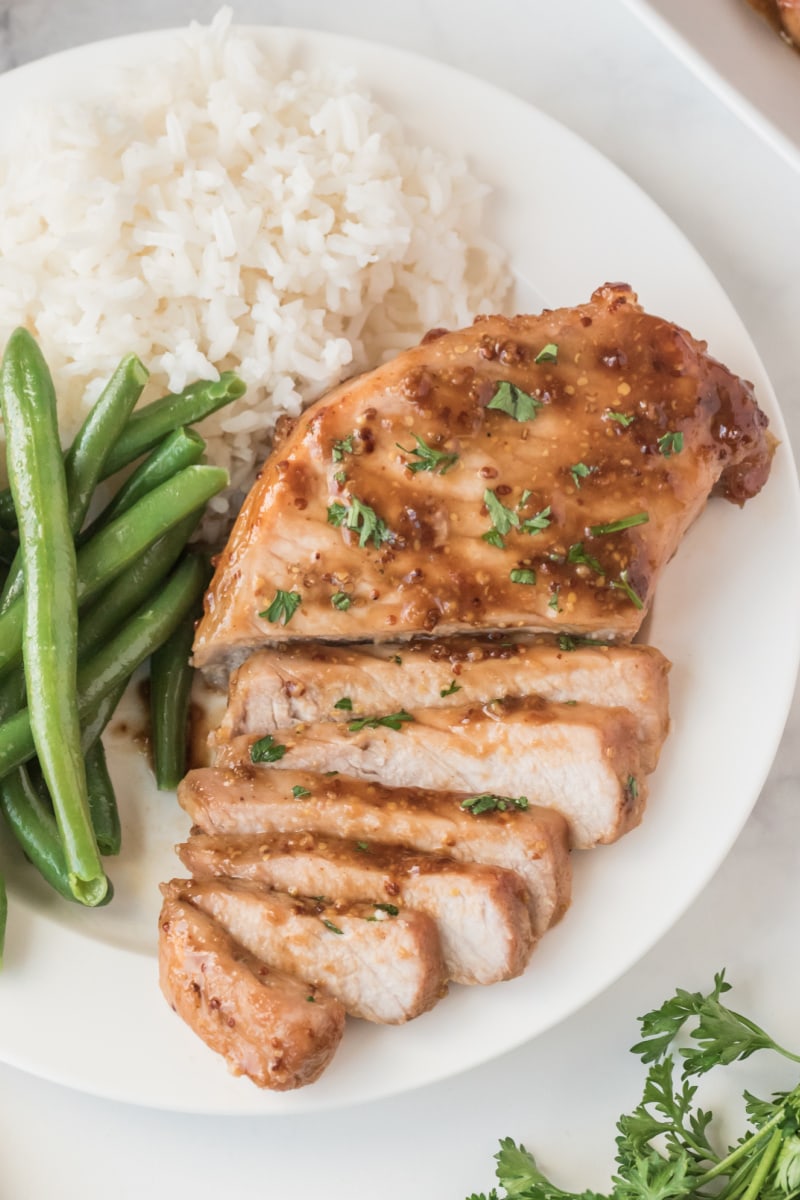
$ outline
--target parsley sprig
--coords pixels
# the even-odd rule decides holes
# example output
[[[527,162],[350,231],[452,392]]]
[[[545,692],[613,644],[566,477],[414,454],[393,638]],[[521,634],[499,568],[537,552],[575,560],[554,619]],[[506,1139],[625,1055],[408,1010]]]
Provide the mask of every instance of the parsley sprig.
[[[350,722],[347,729],[351,732],[357,732],[366,728],[375,729],[379,727],[385,727],[395,731],[400,731],[405,723],[412,722],[416,719],[403,709],[398,712],[381,717],[373,717],[359,718]]]
[[[737,1141],[719,1153],[710,1134],[714,1114],[694,1105],[697,1089],[690,1078],[745,1059],[764,1049],[800,1064],[800,1056],[783,1048],[752,1020],[725,1006],[721,997],[731,989],[720,971],[709,994],[678,989],[663,1005],[640,1018],[642,1038],[632,1049],[649,1067],[640,1104],[617,1121],[617,1168],[611,1193],[567,1192],[557,1187],[541,1172],[529,1151],[509,1138],[501,1139],[496,1174],[504,1193],[474,1194],[469,1200],[708,1200],[791,1200],[800,1196],[800,1085],[763,1101],[745,1090],[744,1096],[749,1128]],[[669,1052],[679,1033],[691,1042],[680,1050],[678,1063]]]
[[[383,542],[392,541],[393,535],[384,521],[378,516],[373,508],[363,502],[357,496],[351,495],[347,504],[337,500],[327,508],[327,520],[329,524],[359,532],[359,547],[365,547],[371,537],[376,548],[380,548]]]
[[[524,391],[509,381],[500,381],[486,408],[504,412],[518,422],[531,421],[537,416],[538,411],[542,406],[542,402]]]
[[[450,453],[437,450],[426,443],[423,438],[415,434],[416,449],[409,449],[396,442],[397,448],[410,455],[416,457],[417,461],[405,463],[406,468],[413,474],[420,472],[431,472],[443,475],[455,465],[459,457],[458,453]]]
[[[298,592],[278,589],[268,608],[258,613],[260,618],[265,619],[273,623],[288,624],[301,604],[302,598]]]

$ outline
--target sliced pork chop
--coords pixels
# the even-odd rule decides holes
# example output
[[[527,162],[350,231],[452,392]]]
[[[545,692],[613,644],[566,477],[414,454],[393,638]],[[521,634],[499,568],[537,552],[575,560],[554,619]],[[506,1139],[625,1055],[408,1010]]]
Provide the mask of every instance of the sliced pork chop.
[[[454,788],[472,794],[492,793],[556,809],[568,820],[572,847],[583,849],[615,841],[639,822],[647,795],[635,721],[627,710],[577,703],[558,703],[529,698],[499,700],[491,704],[395,712],[363,727],[361,719],[345,724],[330,722],[314,724],[256,741],[243,737],[220,747],[219,762],[228,766],[249,756],[255,763],[265,756],[279,768],[338,772],[395,787],[419,787],[435,790]]]
[[[289,1090],[316,1081],[331,1060],[344,1032],[345,1014],[342,1004],[325,993],[265,964],[236,942],[218,923],[192,903],[181,880],[162,886],[164,899],[159,921],[159,968],[161,988],[169,1004],[210,1048],[224,1057],[232,1074],[245,1075],[261,1088]]]
[[[387,904],[332,904],[326,896],[308,900],[271,890],[242,879],[212,879],[181,882],[181,894],[227,930],[234,940],[268,965],[322,989],[342,1003],[347,1013],[377,1023],[401,1024],[429,1010],[446,992],[446,974],[436,925],[429,916]]]
[[[348,381],[308,409],[268,460],[241,511],[211,585],[195,642],[195,664],[222,676],[255,648],[288,640],[373,641],[405,639],[413,635],[502,629],[588,634],[625,642],[635,635],[652,598],[659,574],[713,489],[739,504],[758,492],[767,477],[774,445],[750,386],[708,355],[706,346],[672,323],[643,312],[628,285],[602,286],[587,304],[531,316],[479,318],[470,329],[434,337],[363,377]]]
[[[643,768],[653,770],[668,730],[668,659],[650,646],[614,646],[586,647],[565,636],[560,639],[459,638],[370,647],[298,643],[279,649],[272,648],[254,653],[237,671],[231,681],[227,711],[215,740],[223,742],[239,735],[263,736],[294,725],[377,716],[402,708],[410,709],[486,703],[497,697],[536,695],[546,700],[587,702],[595,705],[627,708],[636,717]]]
[[[394,789],[342,776],[322,776],[300,771],[276,771],[243,763],[234,769],[204,768],[191,771],[178,787],[178,800],[197,828],[209,834],[314,833],[358,841],[390,843],[464,862],[488,864],[512,870],[522,879],[528,894],[532,929],[538,937],[564,914],[570,902],[571,877],[567,824],[557,812],[531,805],[528,809],[488,809],[476,814],[463,808],[464,795],[452,792],[429,792],[416,788]]]
[[[195,880],[221,876],[248,880],[287,893],[308,896],[320,893],[340,904],[371,899],[428,914],[437,926],[449,980],[465,984],[488,984],[520,975],[529,961],[533,940],[525,885],[514,872],[491,866],[456,861],[439,855],[425,855],[371,841],[344,839],[305,832],[300,834],[210,835],[196,833],[176,850]]]

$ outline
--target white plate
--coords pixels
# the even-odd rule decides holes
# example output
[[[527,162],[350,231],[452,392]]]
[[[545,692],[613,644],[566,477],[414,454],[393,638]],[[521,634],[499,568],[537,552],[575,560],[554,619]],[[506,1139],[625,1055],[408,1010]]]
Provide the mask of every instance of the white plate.
[[[769,770],[789,706],[798,657],[800,589],[798,486],[785,431],[764,370],[737,315],[702,260],[657,207],[611,164],[555,122],[515,98],[436,63],[342,38],[283,30],[269,35],[295,48],[298,62],[330,58],[353,63],[381,101],[401,116],[419,138],[468,156],[475,172],[495,186],[490,231],[512,251],[523,303],[574,304],[606,280],[628,280],[647,306],[707,338],[712,352],[752,380],[782,442],[768,488],[743,510],[714,501],[668,568],[653,613],[650,637],[672,660],[673,731],[652,787],[652,798],[642,827],[616,846],[577,856],[573,907],[561,925],[543,940],[524,978],[488,989],[456,988],[433,1012],[402,1028],[378,1028],[352,1022],[332,1067],[318,1084],[297,1093],[273,1096],[229,1076],[222,1063],[171,1013],[158,991],[155,953],[158,882],[180,871],[170,848],[188,829],[171,795],[155,795],[138,752],[112,755],[125,823],[126,851],[112,870],[118,895],[109,909],[88,912],[45,897],[29,869],[9,864],[11,907],[6,963],[0,984],[0,1057],[33,1073],[105,1096],[152,1106],[207,1113],[293,1113],[354,1104],[442,1079],[519,1045],[587,1002],[633,964],[677,919],[718,866],[748,815]],[[0,78],[0,102],[6,111],[41,90],[67,95],[104,68],[157,52],[163,35],[148,35],[75,50]]]
[[[771,25],[744,0],[623,0],[632,11],[732,109],[796,169],[800,169],[800,56],[785,43]]]

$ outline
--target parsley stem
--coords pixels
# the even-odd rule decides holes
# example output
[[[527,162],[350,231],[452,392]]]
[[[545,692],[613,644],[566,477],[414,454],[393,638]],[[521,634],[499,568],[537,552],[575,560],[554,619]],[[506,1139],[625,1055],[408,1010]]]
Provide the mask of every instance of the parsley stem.
[[[780,1148],[783,1138],[781,1129],[775,1129],[769,1143],[760,1160],[749,1186],[743,1196],[742,1200],[758,1200],[761,1194],[761,1188],[768,1176]]]
[[[768,1134],[774,1130],[780,1138],[780,1130],[776,1128],[784,1121],[786,1116],[785,1107],[781,1107],[762,1127],[745,1138],[728,1156],[721,1160],[696,1180],[695,1185],[698,1189],[721,1175],[728,1175],[732,1165],[751,1153],[755,1144],[764,1139]]]

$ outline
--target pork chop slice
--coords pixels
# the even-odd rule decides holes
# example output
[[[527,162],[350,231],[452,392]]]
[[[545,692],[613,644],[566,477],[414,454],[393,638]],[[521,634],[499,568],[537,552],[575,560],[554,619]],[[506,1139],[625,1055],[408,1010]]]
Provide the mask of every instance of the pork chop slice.
[[[369,374],[347,381],[309,408],[270,456],[245,502],[215,573],[195,641],[194,664],[223,676],[256,648],[289,640],[396,641],[416,636],[506,629],[588,635],[627,642],[635,635],[650,604],[660,573],[713,490],[740,504],[759,491],[767,477],[774,445],[750,386],[708,355],[707,346],[673,323],[643,311],[627,284],[606,284],[585,305],[514,317],[481,317],[468,329],[431,338]]]
[[[248,1076],[259,1087],[287,1091],[315,1081],[331,1060],[344,1033],[345,1013],[342,1004],[315,986],[309,986],[254,957],[188,897],[182,880],[161,886],[164,898],[159,920],[159,970],[161,990],[174,1010],[212,1050],[223,1056],[232,1074]]]
[[[227,711],[214,741],[223,742],[240,735],[262,736],[295,725],[376,716],[397,710],[487,703],[497,697],[534,695],[553,701],[581,701],[597,705],[627,708],[636,719],[643,770],[654,770],[669,726],[668,685],[669,660],[651,646],[585,646],[566,636],[559,638],[456,638],[381,646],[335,646],[299,642],[280,649],[270,648],[252,654],[231,678]]]
[[[271,967],[323,990],[341,1003],[348,1014],[373,1022],[395,1024],[404,1023],[430,1009],[446,992],[446,973],[436,925],[428,915],[380,903],[334,904],[325,896],[308,899],[277,892],[246,880],[213,878],[181,882],[181,894],[225,929],[235,941]]]
[[[537,937],[558,920],[570,905],[571,872],[566,821],[555,811],[531,805],[527,808],[485,809],[477,814],[462,807],[465,795],[452,792],[430,792],[417,788],[389,788],[358,779],[287,770],[277,771],[244,763],[232,769],[204,768],[191,771],[178,787],[178,800],[197,828],[209,834],[315,833],[322,836],[400,845],[415,851],[445,856],[460,863],[481,863],[511,870],[521,878],[527,891],[532,929]]]
[[[396,712],[377,719],[312,724],[262,739],[238,738],[219,747],[218,761],[224,766],[248,758],[255,762],[265,755],[276,767],[321,772],[334,771],[395,787],[420,787],[433,790],[453,789],[472,794],[494,794],[557,809],[568,821],[572,847],[582,849],[615,841],[640,821],[647,793],[635,720],[626,709],[600,707],[579,702],[556,703],[529,697],[520,699],[508,698],[488,704]]]
[[[196,880],[220,876],[247,880],[294,895],[307,896],[321,893],[338,904],[372,900],[426,913],[436,923],[449,980],[464,984],[488,984],[520,975],[529,961],[533,943],[526,888],[519,876],[507,869],[472,863],[460,863],[440,855],[424,854],[371,841],[338,838],[305,832],[299,834],[211,835],[196,833],[176,849],[182,862]]]

